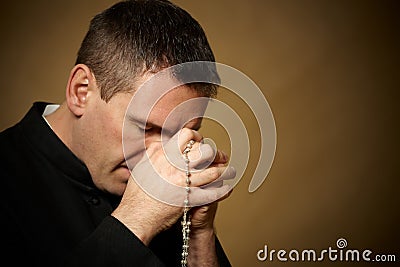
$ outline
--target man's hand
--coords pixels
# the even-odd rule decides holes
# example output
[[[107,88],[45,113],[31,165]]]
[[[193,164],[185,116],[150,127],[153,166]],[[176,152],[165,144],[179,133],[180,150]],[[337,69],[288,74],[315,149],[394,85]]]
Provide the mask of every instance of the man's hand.
[[[191,180],[189,196],[190,206],[194,206],[191,211],[192,217],[192,231],[191,238],[200,237],[201,242],[197,242],[199,245],[205,241],[205,233],[210,239],[206,242],[213,241],[213,223],[218,201],[225,196],[230,189],[228,185],[222,185],[224,179],[232,179],[235,175],[234,168],[225,166],[228,158],[224,152],[215,151],[208,145],[201,144],[202,136],[196,131],[185,128],[167,142],[163,149],[160,142],[154,142],[147,149],[147,154],[142,161],[138,163],[132,171],[133,179],[129,179],[128,183],[120,204],[112,215],[123,223],[139,238],[147,245],[155,235],[169,228],[183,215],[183,202],[186,192],[184,188],[186,179],[182,152],[190,140],[196,141],[189,153],[191,173]]]
[[[216,253],[215,240],[214,221],[218,205],[218,202],[214,202],[208,205],[197,207],[191,208],[191,218],[192,226],[190,235],[189,248],[189,253],[188,260],[189,266],[218,266],[218,259]],[[231,191],[222,198],[217,201],[220,201],[226,198],[230,195],[232,191]]]

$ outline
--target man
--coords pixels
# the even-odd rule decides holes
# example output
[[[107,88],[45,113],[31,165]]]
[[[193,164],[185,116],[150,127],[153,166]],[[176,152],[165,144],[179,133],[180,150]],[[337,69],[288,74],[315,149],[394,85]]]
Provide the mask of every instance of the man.
[[[143,167],[146,162],[165,179],[178,186],[187,186],[189,193],[209,184],[217,184],[221,178],[233,178],[234,171],[226,171],[227,156],[221,151],[200,154],[211,147],[202,144],[202,137],[198,131],[204,109],[200,107],[196,116],[184,121],[181,127],[170,130],[168,142],[176,141],[181,152],[200,164],[208,162],[207,167],[189,174],[172,165],[164,153],[161,140],[164,123],[176,107],[190,99],[215,96],[215,86],[202,83],[183,84],[169,91],[154,104],[145,96],[152,93],[151,88],[138,101],[144,105],[155,104],[147,118],[130,121],[131,135],[135,136],[135,129],[142,132],[144,147],[127,142],[124,147],[122,140],[126,111],[131,109],[129,103],[141,87],[160,71],[180,63],[196,61],[214,61],[214,57],[202,28],[188,13],[171,3],[163,0],[120,2],[94,17],[80,48],[77,59],[68,79],[65,102],[58,106],[37,101],[19,123],[0,134],[3,191],[1,195],[3,239],[2,260],[17,266],[24,264],[31,266],[180,266],[231,266],[215,234],[213,223],[218,201],[227,196],[220,186],[200,189],[207,193],[219,196],[191,207],[187,220],[191,220],[189,245],[187,259],[182,263],[182,230],[180,220],[184,211],[183,206],[169,204],[155,198],[138,184],[138,180],[153,181],[156,177]],[[142,159],[128,166],[127,160],[135,156]],[[133,107],[134,115],[141,114],[140,104]],[[128,146],[130,155],[123,152]],[[209,75],[216,75],[211,69]]]

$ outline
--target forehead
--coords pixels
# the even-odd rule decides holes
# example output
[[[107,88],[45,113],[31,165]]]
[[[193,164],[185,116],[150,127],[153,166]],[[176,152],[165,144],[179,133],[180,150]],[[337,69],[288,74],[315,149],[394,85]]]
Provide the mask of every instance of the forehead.
[[[155,96],[153,91],[149,91],[136,96],[134,95],[130,104],[127,110],[127,116],[143,125],[150,124],[168,129],[167,130],[176,131],[177,128],[180,128],[190,122],[194,128],[195,126],[201,122],[201,118],[204,114],[208,102],[208,98],[200,97],[197,92],[185,85],[181,85],[159,96]]]

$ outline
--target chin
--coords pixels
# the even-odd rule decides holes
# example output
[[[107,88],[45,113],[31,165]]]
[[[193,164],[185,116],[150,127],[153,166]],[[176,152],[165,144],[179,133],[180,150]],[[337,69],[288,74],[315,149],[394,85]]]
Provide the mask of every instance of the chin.
[[[124,194],[126,187],[126,183],[119,183],[117,184],[113,184],[112,187],[111,187],[107,190],[110,194],[118,196],[122,196]]]
[[[119,168],[110,175],[106,183],[103,184],[104,190],[113,195],[120,196],[122,196],[125,191],[127,184],[127,183],[131,176],[130,170],[127,168],[123,167]]]

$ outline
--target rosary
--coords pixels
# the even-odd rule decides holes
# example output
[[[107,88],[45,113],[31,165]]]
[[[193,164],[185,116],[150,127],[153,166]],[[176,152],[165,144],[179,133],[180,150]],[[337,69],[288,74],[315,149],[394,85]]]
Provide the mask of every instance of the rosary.
[[[187,144],[186,147],[183,152],[184,162],[185,160],[185,165],[186,187],[185,185],[186,196],[184,202],[184,211],[182,221],[181,223],[182,227],[183,240],[182,253],[182,258],[181,263],[182,267],[186,267],[187,265],[187,261],[189,245],[189,237],[191,221],[190,220],[190,216],[188,213],[190,209],[189,202],[190,182],[191,184],[190,177],[191,175],[189,165],[190,161],[188,155],[194,143],[195,143],[194,140],[190,140]]]

